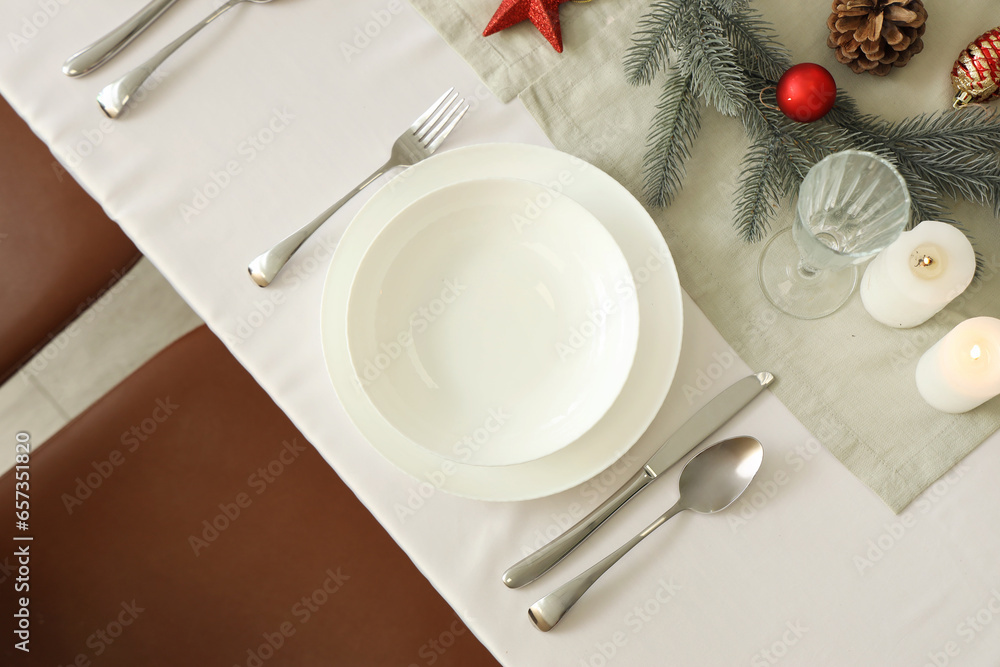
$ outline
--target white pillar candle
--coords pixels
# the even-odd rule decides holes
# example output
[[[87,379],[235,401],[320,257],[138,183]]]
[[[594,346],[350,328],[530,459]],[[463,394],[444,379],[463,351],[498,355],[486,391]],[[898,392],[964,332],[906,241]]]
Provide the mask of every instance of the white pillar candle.
[[[975,251],[965,235],[952,225],[934,221],[924,221],[911,231],[902,233],[898,239],[879,254],[868,267],[862,280],[860,291],[863,304],[872,317],[883,324],[898,328],[914,327],[930,319],[967,288],[975,274]]]
[[[944,412],[955,413],[967,412],[1000,394],[1000,320],[990,317],[977,317],[962,322],[924,353],[917,365],[916,372],[917,387],[923,398],[933,407]]]

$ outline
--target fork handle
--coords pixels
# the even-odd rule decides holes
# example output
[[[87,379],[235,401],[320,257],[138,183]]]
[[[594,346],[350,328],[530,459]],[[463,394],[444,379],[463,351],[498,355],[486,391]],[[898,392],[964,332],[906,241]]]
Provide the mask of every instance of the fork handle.
[[[246,0],[228,0],[204,19],[151,57],[151,58],[122,77],[103,88],[98,95],[97,99],[101,108],[107,116],[113,119],[119,117],[132,97],[149,77],[163,62],[192,37],[233,7]]]
[[[298,249],[320,226],[353,197],[394,166],[398,166],[396,162],[390,160],[374,172],[370,176],[335,203],[310,222],[291,234],[267,251],[255,258],[249,263],[248,269],[251,278],[259,287],[267,287]]]

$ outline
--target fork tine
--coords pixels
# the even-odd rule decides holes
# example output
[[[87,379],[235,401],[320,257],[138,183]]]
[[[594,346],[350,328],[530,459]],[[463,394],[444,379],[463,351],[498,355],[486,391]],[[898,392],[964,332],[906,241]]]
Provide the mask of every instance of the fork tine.
[[[451,115],[451,119],[426,146],[429,152],[433,153],[448,136],[461,120],[469,109],[469,105],[466,104],[456,111],[458,112]]]
[[[409,129],[415,133],[424,125],[431,116],[454,91],[454,87],[450,88],[432,105],[418,118],[414,122]]]
[[[464,99],[458,98],[457,94],[448,100],[447,105],[440,109],[425,125],[420,132],[417,133],[416,138],[423,144],[427,144],[434,135],[444,126],[460,105],[464,103]]]
[[[433,129],[441,124],[440,119],[455,105],[457,100],[461,103],[457,92],[451,95],[435,112],[423,125],[419,130],[415,132],[415,136],[419,141],[424,142],[425,138]]]

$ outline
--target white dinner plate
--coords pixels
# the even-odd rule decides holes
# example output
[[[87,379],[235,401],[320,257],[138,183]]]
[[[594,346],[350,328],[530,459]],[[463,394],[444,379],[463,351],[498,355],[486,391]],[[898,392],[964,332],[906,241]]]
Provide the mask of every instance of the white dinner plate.
[[[542,147],[513,144],[493,144],[462,148],[436,155],[406,170],[374,195],[347,228],[334,254],[323,294],[321,318],[324,355],[333,384],[350,418],[373,447],[400,469],[447,492],[475,499],[498,501],[525,500],[558,493],[594,477],[627,452],[647,428],[661,406],[677,369],[682,337],[682,297],[676,269],[666,243],[645,209],[625,188],[599,169],[570,155]],[[640,310],[640,333],[634,364],[619,397],[600,421],[575,442],[541,459],[511,466],[473,466],[436,456],[404,437],[383,418],[365,394],[355,374],[348,349],[346,327],[347,305],[353,278],[369,245],[390,220],[407,206],[429,192],[456,182],[488,178],[521,178],[545,185],[555,192],[563,192],[589,210],[612,235],[630,266]],[[489,437],[491,424],[485,422],[470,438],[472,442]]]
[[[371,243],[355,275],[348,304],[347,338],[354,369],[367,395],[383,417],[407,438],[441,457],[474,465],[514,465],[541,458],[577,440],[602,418],[617,398],[630,372],[638,342],[639,310],[629,265],[609,231],[580,204],[541,185],[521,179],[481,179],[452,184],[425,195],[396,215]],[[494,414],[503,414],[502,423],[472,448],[466,441]]]

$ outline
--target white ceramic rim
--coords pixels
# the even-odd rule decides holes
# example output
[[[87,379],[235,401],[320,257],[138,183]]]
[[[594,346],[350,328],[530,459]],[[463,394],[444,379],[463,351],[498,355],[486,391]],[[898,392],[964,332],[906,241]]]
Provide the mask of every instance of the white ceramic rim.
[[[348,415],[370,444],[399,469],[448,493],[479,500],[520,501],[559,493],[591,479],[620,458],[639,439],[659,410],[673,380],[679,360],[683,328],[682,295],[675,265],[664,239],[643,206],[617,181],[585,161],[552,149],[522,144],[485,144],[443,152],[408,169],[375,194],[358,213],[340,240],[327,276],[321,304],[321,331],[324,355],[334,387]],[[345,323],[347,298],[360,258],[376,234],[397,212],[423,194],[444,184],[491,177],[509,177],[527,179],[565,193],[589,210],[611,233],[629,262],[639,292],[640,330],[636,359],[622,393],[605,416],[578,441],[546,457],[518,465],[486,467],[458,463],[436,456],[406,439],[382,419],[358,385],[347,349]]]
[[[407,218],[417,207],[428,208],[426,203],[447,195],[458,188],[473,187],[486,188],[487,196],[503,196],[505,183],[513,193],[507,199],[517,207],[510,210],[510,217],[516,215],[524,203],[523,190],[549,194],[553,199],[565,224],[570,224],[575,235],[586,234],[601,251],[601,267],[586,267],[590,273],[605,275],[608,291],[615,295],[616,320],[621,326],[621,336],[605,360],[581,386],[575,386],[571,392],[587,391],[580,396],[586,405],[578,405],[569,422],[562,426],[558,437],[529,433],[506,437],[519,453],[500,448],[464,446],[465,459],[440,450],[440,444],[450,447],[462,434],[438,443],[423,441],[381,407],[377,396],[365,390],[367,397],[386,421],[405,437],[438,456],[471,465],[516,465],[547,456],[578,440],[602,418],[616,401],[630,374],[638,344],[639,316],[638,302],[628,263],[610,232],[584,207],[568,196],[557,194],[545,186],[525,179],[505,178],[486,178],[450,183],[425,194],[402,209],[374,237],[359,262],[359,268],[367,262],[385,269],[395,259],[372,251],[379,242],[421,226],[420,222]],[[351,316],[359,291],[369,300],[378,288],[369,284],[359,285],[356,276],[349,290],[347,323],[348,350],[356,376],[360,376],[362,366],[372,355],[358,359],[356,345],[351,345]],[[493,404],[476,408],[477,414],[486,415]],[[492,443],[505,433],[501,430],[488,441]],[[540,228],[546,225],[542,217]],[[568,289],[577,286],[573,281]]]

